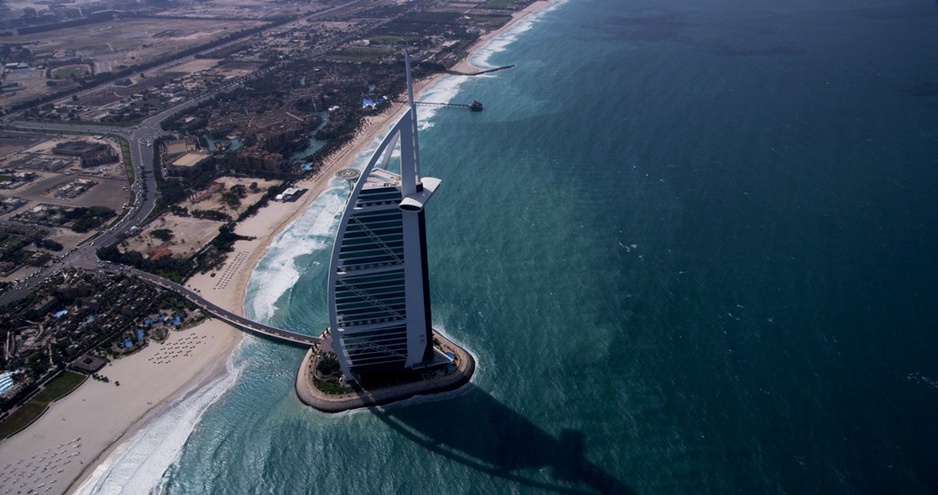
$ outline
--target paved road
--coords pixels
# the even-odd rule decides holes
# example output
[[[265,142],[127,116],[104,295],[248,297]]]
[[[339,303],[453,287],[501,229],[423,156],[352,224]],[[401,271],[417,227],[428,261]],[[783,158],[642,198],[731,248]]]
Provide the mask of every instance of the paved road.
[[[48,266],[30,275],[22,282],[0,295],[0,306],[25,297],[51,276],[66,267],[73,266],[95,271],[99,266],[96,250],[103,246],[108,246],[120,241],[149,216],[155,207],[159,195],[154,175],[153,150],[150,144],[156,138],[167,134],[160,127],[161,122],[176,113],[198,104],[220,92],[237,88],[246,81],[265,75],[276,67],[287,63],[282,62],[272,67],[252,74],[238,81],[231,82],[204,95],[192,98],[146,119],[135,127],[123,127],[101,124],[67,124],[47,122],[30,122],[10,121],[17,117],[13,114],[5,116],[0,123],[14,129],[50,131],[63,131],[93,134],[118,134],[128,139],[131,153],[131,160],[134,173],[134,182],[131,186],[133,200],[118,221],[81,245],[62,255]],[[312,14],[309,18],[321,17],[363,1],[351,0]],[[203,299],[204,304],[212,304]],[[179,61],[166,62],[172,64]]]
[[[118,242],[134,228],[142,224],[155,207],[158,195],[154,174],[153,150],[149,143],[157,137],[165,134],[160,127],[160,123],[174,113],[199,103],[201,99],[194,99],[186,103],[173,107],[145,120],[135,129],[118,129],[128,135],[135,178],[132,187],[135,199],[124,216],[97,236],[61,256],[50,265],[32,275],[21,284],[0,296],[0,306],[26,296],[43,281],[69,265],[89,270],[102,269],[103,265],[96,255],[97,248]],[[105,269],[109,271],[129,273],[162,287],[175,291],[213,315],[239,329],[266,338],[293,345],[308,347],[318,342],[319,338],[271,327],[248,319],[217,306],[190,289],[164,278],[128,267],[116,266],[109,263]],[[30,122],[17,124],[17,128],[50,131],[66,130],[94,134],[113,133],[113,126],[87,125],[74,125]]]
[[[133,193],[133,202],[127,206],[119,220],[82,244],[62,255],[50,265],[31,275],[23,282],[0,296],[0,306],[25,296],[43,281],[58,271],[68,266],[74,266],[91,270],[95,269],[98,260],[95,251],[100,247],[110,245],[119,241],[133,228],[139,226],[155,207],[158,194],[155,179],[153,175],[153,149],[147,146],[145,136],[159,132],[159,114],[144,121],[137,129],[119,129],[121,134],[127,134],[131,150],[131,158],[134,169],[134,182],[131,186]],[[94,125],[75,125],[33,122],[15,123],[15,128],[29,130],[62,131],[80,132],[91,134],[114,134],[114,126]]]
[[[69,266],[92,270],[102,269],[103,265],[95,253],[98,248],[119,242],[135,228],[141,226],[154,209],[159,195],[155,179],[152,142],[158,137],[168,135],[160,127],[161,122],[178,112],[202,102],[211,95],[205,95],[174,106],[146,119],[134,128],[122,128],[111,125],[71,124],[36,122],[15,122],[11,127],[24,130],[65,131],[92,134],[120,134],[129,141],[132,165],[134,169],[133,199],[118,221],[77,247],[62,255],[48,266],[31,275],[24,281],[0,296],[0,307],[26,296],[50,277]],[[211,314],[244,331],[270,339],[288,344],[308,347],[318,342],[318,338],[279,329],[258,323],[223,309],[183,286],[163,278],[127,267],[118,267],[108,264],[107,270],[131,272],[135,275],[165,288],[176,291]]]
[[[206,95],[191,99],[148,118],[135,127],[122,128],[111,125],[91,124],[69,124],[45,122],[14,122],[10,127],[23,130],[64,131],[91,134],[116,134],[126,138],[129,143],[134,180],[130,187],[133,193],[132,199],[117,221],[98,234],[64,255],[49,266],[31,275],[21,283],[0,296],[0,306],[24,297],[38,286],[40,282],[67,266],[73,266],[91,270],[96,269],[98,261],[96,249],[119,242],[135,228],[141,226],[154,209],[159,195],[154,174],[153,147],[149,144],[158,137],[166,135],[159,124],[173,114],[200,103],[210,96]]]

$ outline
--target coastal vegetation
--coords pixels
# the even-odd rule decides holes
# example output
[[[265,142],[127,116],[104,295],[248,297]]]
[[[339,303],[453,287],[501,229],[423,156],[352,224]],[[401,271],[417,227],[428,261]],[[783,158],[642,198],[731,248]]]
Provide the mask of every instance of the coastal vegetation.
[[[237,220],[240,221],[256,214],[260,209],[268,204],[270,200],[274,199],[279,194],[283,192],[287,187],[283,184],[279,185],[274,185],[269,187],[267,191],[261,199],[248,207],[241,214]],[[257,189],[256,183],[252,183],[252,191],[256,191]]]
[[[67,395],[84,382],[86,376],[75,372],[65,371],[45,385],[36,395],[0,422],[0,439],[4,439],[18,432],[39,418],[48,408],[51,403]]]
[[[312,373],[312,382],[317,389],[326,394],[335,395],[352,392],[352,389],[344,385],[341,381],[341,372],[339,363],[335,352],[326,352],[318,355],[314,371]]]
[[[202,103],[180,112],[163,126],[187,135],[190,142],[209,136],[243,144],[240,149],[214,148],[212,157],[182,176],[164,176],[160,138],[153,142],[154,157],[153,170],[159,192],[157,206],[147,221],[167,212],[223,222],[216,237],[196,254],[189,257],[121,250],[117,245],[99,247],[99,259],[127,265],[180,282],[195,272],[216,266],[239,240],[251,238],[236,234],[233,216],[240,220],[252,215],[299,178],[316,173],[326,158],[357,137],[365,117],[386,110],[405,89],[401,52],[404,44],[422,52],[415,57],[414,76],[418,78],[446,70],[480,34],[480,25],[488,29],[507,21],[508,15],[483,15],[470,18],[450,12],[430,12],[425,5],[374,6],[374,22],[353,33],[362,44],[349,43],[348,34],[328,49],[309,50],[309,55],[279,60],[276,49],[261,55],[252,70],[261,69]],[[131,316],[165,302],[156,289],[127,277],[69,271],[70,283],[58,277],[10,308],[0,322],[0,335],[24,343],[2,361],[4,369],[22,369],[20,388],[2,404],[5,408],[35,392],[42,381],[66,368],[86,351],[105,355],[106,349],[123,343],[135,329]],[[131,66],[122,65],[98,73],[86,59],[71,60],[72,66],[48,65],[60,79],[62,91],[47,94],[19,108],[29,108],[25,117],[42,118],[37,110],[55,112],[54,98],[71,95],[71,106],[95,106],[84,93],[80,98],[73,91],[128,76],[153,81],[161,76],[148,70],[167,61],[162,58]],[[179,206],[222,175],[231,175],[283,178],[282,183],[268,187],[260,200],[244,208],[248,188],[241,184],[220,194],[225,205],[216,209]],[[51,210],[50,226],[70,228],[79,233],[91,232],[116,214],[111,208],[93,206]],[[284,16],[174,54],[172,58],[210,48],[220,48],[215,55],[227,57],[256,44],[248,35],[295,20]],[[57,378],[18,411],[26,425],[61,395],[54,392],[67,386],[67,378]],[[341,382],[338,363],[333,354],[320,360],[318,386],[329,394],[350,392]],[[264,135],[265,125],[256,126],[257,133],[244,123],[259,120],[283,121],[288,112],[301,131],[298,135]],[[245,170],[241,162],[251,151],[279,155],[283,161],[277,166]],[[135,111],[121,120],[155,114],[162,101],[143,90],[138,102],[131,103]],[[118,136],[129,180],[149,172],[132,165],[129,141]],[[291,156],[306,145],[314,128],[315,139],[325,142],[318,150],[302,158],[303,166]],[[185,236],[165,227],[148,232],[154,239],[171,243]],[[59,242],[23,238],[24,242],[52,252],[65,249]],[[363,98],[381,103],[375,108],[362,105]],[[38,252],[37,264],[51,257],[48,252]],[[78,377],[80,383],[84,376],[65,371],[62,377]],[[78,120],[78,115],[62,113],[60,118]],[[248,187],[252,194],[259,191],[256,181]],[[243,122],[234,122],[239,112],[248,119]],[[237,39],[238,45],[220,46]],[[131,202],[137,192],[129,191]]]
[[[196,218],[211,220],[228,222],[232,220],[228,214],[215,210],[211,210],[195,209],[190,211],[190,215]]]
[[[39,391],[44,381],[89,356],[125,354],[142,348],[149,338],[165,338],[168,329],[183,328],[204,318],[197,308],[174,293],[124,275],[109,275],[102,272],[90,273],[69,269],[55,276],[40,290],[14,304],[6,306],[6,311],[0,318],[0,338],[12,344],[0,359],[0,369],[8,371],[19,370],[14,377],[15,386],[0,401],[0,411],[10,409]],[[40,410],[46,405],[69,391],[69,384],[84,376],[67,371],[44,386],[31,405],[21,409],[23,417],[30,417],[29,410]],[[116,347],[120,352],[109,352]],[[77,367],[82,372],[91,372]]]
[[[143,253],[133,251],[121,252],[116,245],[101,247],[96,252],[98,258],[103,260],[126,265],[161,276],[170,280],[181,282],[191,272],[192,264],[189,260],[176,258],[172,256],[165,256],[154,259],[145,257]]]
[[[234,224],[226,224],[219,227],[219,235],[212,241],[212,245],[220,251],[223,252],[229,252],[233,250],[234,243],[240,240],[253,240],[253,237],[239,235],[234,232]]]
[[[314,377],[313,382],[314,386],[323,393],[331,395],[338,395],[351,392],[354,390],[340,384],[338,379],[323,380]]]
[[[103,206],[93,206],[88,208],[79,207],[68,210],[63,213],[64,219],[72,221],[71,228],[74,232],[83,233],[88,232],[116,214],[114,210]]]
[[[173,230],[168,229],[158,229],[151,231],[150,235],[153,237],[163,241],[167,241],[171,240],[174,236]]]
[[[34,241],[36,247],[49,250],[58,252],[63,250],[64,246],[60,243],[49,239],[38,239]]]

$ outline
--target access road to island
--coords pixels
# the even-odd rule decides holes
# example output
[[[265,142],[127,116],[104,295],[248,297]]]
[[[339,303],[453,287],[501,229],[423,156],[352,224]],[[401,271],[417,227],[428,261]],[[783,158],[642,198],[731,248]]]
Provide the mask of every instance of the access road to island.
[[[245,332],[278,342],[308,348],[320,342],[320,338],[272,327],[246,318],[224,309],[204,298],[194,291],[182,285],[152,274],[131,268],[119,267],[123,273],[131,274],[165,289],[174,291],[213,316]]]

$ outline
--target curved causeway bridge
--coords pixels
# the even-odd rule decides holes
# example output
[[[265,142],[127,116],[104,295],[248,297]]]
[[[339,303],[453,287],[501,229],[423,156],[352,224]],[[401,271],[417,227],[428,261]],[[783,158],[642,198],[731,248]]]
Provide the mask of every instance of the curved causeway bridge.
[[[224,309],[207,300],[197,293],[186,287],[161,277],[132,268],[126,267],[123,270],[163,288],[176,292],[211,315],[241,330],[266,339],[299,347],[308,348],[320,342],[320,338],[276,328],[254,321]]]

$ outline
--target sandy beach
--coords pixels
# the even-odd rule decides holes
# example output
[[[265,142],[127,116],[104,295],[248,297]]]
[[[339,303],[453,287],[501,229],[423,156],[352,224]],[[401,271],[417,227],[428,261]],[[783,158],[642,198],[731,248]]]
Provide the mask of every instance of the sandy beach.
[[[174,332],[162,343],[153,342],[135,355],[112,362],[99,372],[110,379],[109,383],[88,379],[73,393],[59,400],[34,424],[0,444],[0,493],[27,493],[31,489],[39,493],[62,493],[130,429],[145,422],[169,403],[169,399],[224,372],[226,360],[241,338],[240,333],[217,321],[206,321],[190,329]]]
[[[547,0],[541,0],[533,3],[524,9],[513,14],[511,20],[500,28],[496,30],[484,33],[468,50],[468,56],[450,69],[455,73],[473,74],[485,70],[485,68],[479,68],[471,63],[471,59],[477,50],[487,45],[492,39],[497,37],[509,30],[519,21],[531,14],[551,6],[554,2]],[[435,78],[430,82],[436,82]]]
[[[328,158],[314,176],[299,181],[293,186],[307,191],[295,202],[271,202],[254,216],[239,223],[235,233],[256,238],[250,241],[238,241],[224,266],[217,270],[214,278],[209,274],[201,274],[190,278],[186,285],[201,292],[203,296],[236,313],[243,314],[243,301],[247,286],[254,269],[279,233],[295,221],[333,182],[337,171],[348,166],[395,123],[408,108],[404,103],[397,103],[381,114],[366,118],[355,139]],[[515,23],[528,15],[551,5],[550,1],[538,1],[515,14],[512,20],[498,30],[485,33],[470,49],[470,56],[455,66],[451,71],[470,74],[485,70],[471,64],[470,59],[473,53],[494,38],[511,28]],[[419,93],[451,74],[440,74],[415,83],[415,95]]]
[[[187,330],[175,332],[163,343],[152,342],[137,354],[113,362],[100,371],[111,383],[88,380],[71,394],[55,403],[39,420],[22,432],[0,443],[0,493],[63,493],[78,486],[115,447],[135,433],[170,404],[225,372],[226,361],[243,338],[240,332],[218,321],[210,320]],[[185,283],[213,302],[235,313],[242,314],[246,288],[254,269],[278,234],[300,216],[330,185],[337,170],[348,166],[397,120],[407,107],[399,103],[382,114],[368,118],[355,139],[329,158],[315,176],[298,182],[295,187],[307,190],[297,202],[272,202],[252,217],[238,224],[236,232],[255,239],[237,242],[224,265],[210,273],[195,275]],[[483,35],[472,47],[470,54],[510,28],[516,22],[531,13],[549,6],[550,2],[540,1],[515,14],[512,20],[500,29]],[[454,72],[470,74],[483,70],[472,65],[467,59],[453,67]],[[417,94],[448,74],[441,74],[416,83]]]

